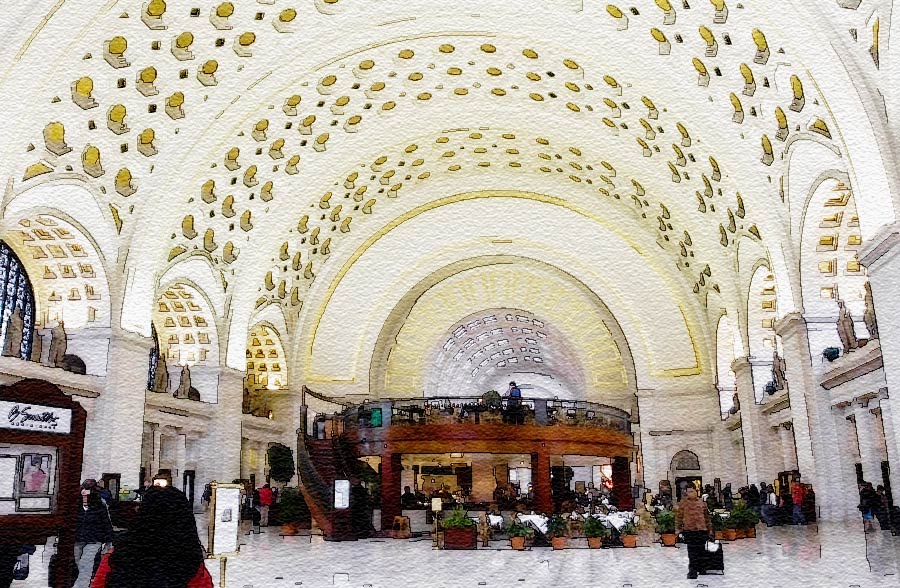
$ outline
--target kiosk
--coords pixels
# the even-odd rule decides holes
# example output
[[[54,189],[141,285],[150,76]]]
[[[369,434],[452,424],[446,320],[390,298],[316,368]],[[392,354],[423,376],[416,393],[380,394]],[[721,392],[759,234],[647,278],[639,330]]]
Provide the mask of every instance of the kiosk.
[[[0,543],[0,547],[43,544],[51,536],[58,537],[57,554],[51,574],[55,579],[54,588],[67,588],[72,585],[74,539],[76,516],[81,498],[79,491],[86,415],[84,408],[48,381],[25,379],[10,385],[0,387]]]

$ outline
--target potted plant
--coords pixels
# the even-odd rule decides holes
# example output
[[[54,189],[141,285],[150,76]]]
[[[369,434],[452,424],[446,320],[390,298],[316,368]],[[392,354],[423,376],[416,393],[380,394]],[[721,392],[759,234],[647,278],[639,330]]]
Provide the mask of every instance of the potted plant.
[[[524,550],[525,548],[526,539],[530,538],[533,534],[533,530],[529,527],[515,519],[507,529],[507,533],[510,538],[511,547],[515,550]]]
[[[729,541],[733,541],[737,538],[736,531],[736,527],[734,526],[738,523],[731,514],[725,521],[725,528],[723,534],[725,540]]]
[[[742,502],[737,502],[732,509],[730,517],[735,531],[735,539],[741,539],[746,538],[747,534],[746,530],[750,523],[749,516],[753,512]]]
[[[724,537],[724,532],[726,528],[726,519],[719,514],[718,513],[714,513],[711,518],[711,521],[714,532],[715,540],[721,541]]]
[[[548,524],[548,529],[547,533],[551,540],[552,548],[555,550],[565,549],[567,544],[568,523],[564,517],[559,514],[555,514],[551,518]]]
[[[621,539],[624,547],[629,548],[636,548],[638,530],[633,521],[626,524],[620,532]]]
[[[590,516],[585,519],[583,527],[584,534],[588,539],[588,544],[590,549],[596,549],[601,548],[603,540],[609,536],[610,532],[603,522],[596,518]]]
[[[456,507],[445,516],[442,522],[442,526],[444,530],[444,549],[475,549],[477,542],[476,523],[468,516],[466,511],[461,507]]]
[[[656,515],[656,529],[660,536],[663,546],[674,546],[676,542],[675,525],[675,515],[674,511],[664,510]]]
[[[282,523],[282,535],[297,535],[306,517],[307,509],[304,499],[297,488],[289,487],[284,489],[281,493],[279,504],[279,518]]]

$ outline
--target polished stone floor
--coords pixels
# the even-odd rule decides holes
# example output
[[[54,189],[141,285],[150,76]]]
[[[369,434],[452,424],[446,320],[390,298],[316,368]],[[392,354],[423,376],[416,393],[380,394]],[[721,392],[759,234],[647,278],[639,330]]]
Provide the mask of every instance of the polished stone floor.
[[[434,551],[430,538],[406,540],[376,539],[345,543],[324,542],[320,537],[280,537],[280,528],[266,528],[258,535],[242,535],[241,554],[227,561],[226,586],[235,588],[328,587],[335,586],[383,588],[404,587],[503,587],[536,586],[652,588],[665,586],[783,588],[803,586],[818,587],[900,587],[900,538],[880,531],[864,535],[860,524],[827,524],[819,526],[767,528],[761,524],[758,538],[725,544],[725,576],[702,576],[697,580],[686,580],[687,554],[683,547],[665,548],[642,536],[642,548],[591,550],[576,547],[561,552],[542,547],[523,552],[509,551],[508,542],[493,542],[491,547],[470,551]],[[47,586],[41,547],[32,559],[32,574],[26,582],[13,582],[13,588]],[[219,587],[219,563],[213,560],[207,561],[215,583]],[[205,521],[200,519],[197,526],[205,530]]]

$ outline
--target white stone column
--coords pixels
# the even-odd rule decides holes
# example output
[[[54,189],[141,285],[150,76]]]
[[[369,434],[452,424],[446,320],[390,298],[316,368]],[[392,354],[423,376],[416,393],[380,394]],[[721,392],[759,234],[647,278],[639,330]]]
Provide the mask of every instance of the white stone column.
[[[864,480],[872,483],[876,486],[882,482],[881,462],[883,458],[883,449],[880,445],[881,439],[876,430],[876,417],[871,412],[870,399],[864,398],[854,402],[853,411],[856,423],[856,429]]]
[[[900,497],[900,405],[900,340],[900,299],[897,295],[897,285],[900,281],[900,225],[896,224],[880,230],[859,254],[860,262],[867,267],[878,324],[879,338],[889,398],[881,399],[882,414],[890,464],[891,485],[896,503]]]
[[[173,472],[173,486],[183,489],[183,478],[186,467],[187,455],[187,446],[186,448],[187,437],[181,430],[177,430],[175,437],[175,472]]]
[[[784,471],[788,471],[798,469],[797,457],[792,423],[784,423],[778,427],[778,433],[780,440],[782,449],[783,463]]]
[[[799,471],[803,482],[813,484],[821,517],[825,520],[843,518],[843,505],[839,494],[844,491],[839,465],[833,457],[838,454],[835,439],[835,426],[830,409],[830,394],[819,386],[813,369],[806,320],[798,313],[790,313],[777,322],[776,331],[781,337],[784,352],[785,370]]]
[[[149,353],[152,346],[151,340],[120,329],[113,329],[109,347],[106,383],[103,392],[95,401],[90,430],[85,439],[84,477],[98,478],[105,473],[120,473],[122,484],[136,489],[139,483],[145,395]]]
[[[147,474],[148,478],[152,479],[159,471],[161,464],[161,459],[163,435],[160,426],[152,423],[151,427],[152,431],[152,442],[151,455],[150,470]]]
[[[220,370],[218,381],[216,410],[211,422],[210,431],[205,443],[204,459],[209,460],[211,473],[217,481],[228,483],[241,476],[241,441],[242,437],[241,410],[244,372],[225,367]]]
[[[760,414],[757,408],[752,371],[750,363],[747,357],[741,357],[734,360],[731,365],[731,369],[735,375],[736,389],[740,405],[741,425],[744,449],[745,471],[747,478],[747,484],[754,483],[759,479],[760,461],[765,453],[760,445]]]

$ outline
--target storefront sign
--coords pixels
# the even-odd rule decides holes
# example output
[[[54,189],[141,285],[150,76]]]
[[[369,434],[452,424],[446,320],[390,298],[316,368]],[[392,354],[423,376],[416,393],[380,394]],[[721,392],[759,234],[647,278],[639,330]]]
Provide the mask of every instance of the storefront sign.
[[[70,434],[71,430],[71,424],[72,410],[63,408],[42,406],[20,402],[0,401],[0,428],[48,433]]]

